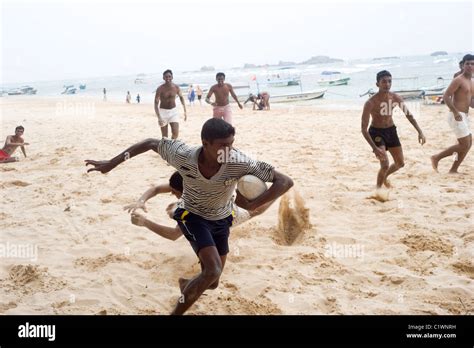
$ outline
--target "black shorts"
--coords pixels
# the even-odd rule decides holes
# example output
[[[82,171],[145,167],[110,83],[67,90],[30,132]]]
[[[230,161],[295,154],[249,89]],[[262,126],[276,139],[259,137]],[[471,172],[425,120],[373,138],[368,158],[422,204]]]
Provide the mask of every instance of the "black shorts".
[[[219,255],[226,255],[229,251],[228,241],[229,235],[229,229],[232,224],[233,218],[232,214],[223,219],[213,221],[205,219],[182,208],[177,208],[173,217],[177,222],[184,236],[190,243],[197,255],[199,250],[205,247],[214,246],[217,248]]]
[[[200,95],[197,96],[198,100],[201,100],[202,96]]]
[[[369,129],[369,133],[372,139],[377,147],[384,146],[387,148],[396,147],[400,147],[401,145],[396,129],[395,125],[387,128],[376,128],[371,126]]]

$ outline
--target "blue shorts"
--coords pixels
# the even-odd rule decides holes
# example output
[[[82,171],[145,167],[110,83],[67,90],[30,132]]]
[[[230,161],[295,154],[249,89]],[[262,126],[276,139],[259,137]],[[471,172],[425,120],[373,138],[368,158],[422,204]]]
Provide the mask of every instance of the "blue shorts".
[[[226,255],[229,251],[228,241],[229,235],[229,229],[232,225],[233,217],[232,213],[226,218],[214,221],[205,219],[182,208],[177,208],[173,217],[177,222],[184,236],[190,243],[197,255],[199,250],[205,247],[214,246],[216,247],[220,256]]]

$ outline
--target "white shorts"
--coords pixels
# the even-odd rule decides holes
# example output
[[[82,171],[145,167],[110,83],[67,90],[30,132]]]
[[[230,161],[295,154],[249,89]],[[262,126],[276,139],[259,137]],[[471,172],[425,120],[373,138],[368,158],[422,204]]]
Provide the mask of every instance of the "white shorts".
[[[457,139],[467,137],[470,133],[471,135],[470,124],[470,118],[467,113],[459,112],[462,117],[462,121],[459,121],[455,120],[453,112],[449,112],[447,120]]]
[[[170,123],[174,123],[172,122],[178,123],[179,121],[179,115],[178,110],[176,107],[172,109],[164,109],[160,108],[159,111],[160,116],[159,117],[159,123],[160,127],[162,127],[166,126]]]
[[[232,206],[233,214],[233,218],[232,227],[235,227],[247,221],[251,218],[250,213],[246,210],[239,207],[233,201]]]

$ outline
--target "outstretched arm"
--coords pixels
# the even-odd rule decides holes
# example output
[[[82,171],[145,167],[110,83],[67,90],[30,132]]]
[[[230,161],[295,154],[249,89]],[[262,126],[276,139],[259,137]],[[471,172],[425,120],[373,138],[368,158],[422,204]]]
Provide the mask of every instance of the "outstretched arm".
[[[294,184],[292,179],[286,175],[274,170],[272,186],[260,196],[256,199],[252,201],[249,201],[245,198],[237,190],[237,194],[235,202],[238,206],[250,211],[255,210],[260,207],[267,203],[272,202],[281,196],[289,190]]]
[[[136,225],[145,227],[162,237],[174,241],[178,239],[178,238],[182,236],[182,233],[179,227],[177,226],[173,228],[158,224],[152,221],[137,213],[133,213],[131,216],[131,222]]]
[[[423,145],[426,141],[426,139],[422,131],[413,115],[408,109],[406,105],[401,97],[397,96],[397,101],[401,110],[403,111],[409,121],[417,131],[418,133],[418,139],[420,144]]]
[[[239,101],[233,89],[232,85],[228,84],[229,88],[229,91],[234,100],[236,101],[240,109],[243,109],[243,107],[241,103]]]
[[[152,150],[157,151],[157,147],[160,141],[159,139],[148,138],[128,148],[124,151],[110,160],[102,161],[89,160],[85,160],[86,166],[91,165],[94,167],[87,170],[87,173],[94,171],[99,171],[104,174],[110,171],[123,162],[142,153]]]
[[[169,184],[163,184],[156,186],[152,187],[143,193],[143,194],[138,200],[136,203],[130,204],[124,207],[124,210],[126,210],[130,213],[134,213],[137,209],[141,209],[147,212],[147,210],[145,204],[148,200],[159,194],[164,193],[169,193],[171,192],[171,188]]]

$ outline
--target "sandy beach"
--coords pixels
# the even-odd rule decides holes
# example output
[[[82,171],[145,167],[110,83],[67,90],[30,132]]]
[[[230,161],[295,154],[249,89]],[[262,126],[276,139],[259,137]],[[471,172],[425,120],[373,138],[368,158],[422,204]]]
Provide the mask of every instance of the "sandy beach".
[[[295,183],[294,189],[261,216],[231,230],[229,257],[218,288],[207,292],[189,309],[188,314],[474,314],[474,167],[472,150],[460,168],[463,175],[447,175],[451,158],[440,162],[440,174],[432,170],[429,157],[456,141],[446,121],[447,107],[442,105],[416,105],[411,108],[427,138],[425,146],[418,145],[417,133],[400,112],[395,119],[405,155],[405,167],[391,177],[392,188],[387,203],[372,199],[379,164],[360,132],[361,109],[350,105],[337,107],[324,103],[320,106],[280,106],[268,111],[239,110],[234,104],[235,147],[256,158],[272,163],[280,171],[292,177]],[[161,137],[152,105],[105,102],[99,99],[19,97],[1,99],[1,141],[19,124],[24,125],[28,159],[17,150],[20,162],[0,165],[2,199],[0,213],[0,314],[168,314],[179,296],[178,277],[195,275],[199,270],[197,258],[184,237],[172,242],[133,224],[122,206],[132,203],[150,186],[165,182],[174,170],[152,151],[126,162],[107,175],[95,172],[86,175],[85,159],[109,159],[131,145],[146,138]],[[190,144],[200,144],[200,126],[211,116],[211,106],[188,107],[188,121],[180,124],[180,138]],[[148,218],[174,227],[164,210],[174,197],[163,195],[148,201]],[[23,247],[29,252],[22,257],[14,253]]]

